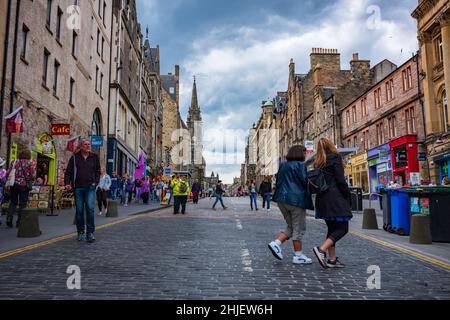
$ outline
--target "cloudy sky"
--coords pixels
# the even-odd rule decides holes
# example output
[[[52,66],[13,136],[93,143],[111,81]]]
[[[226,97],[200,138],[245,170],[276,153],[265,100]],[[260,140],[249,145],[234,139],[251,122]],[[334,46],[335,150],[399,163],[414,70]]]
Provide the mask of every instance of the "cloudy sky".
[[[205,136],[204,141],[208,176],[212,171],[218,172],[226,183],[232,182],[233,176],[240,176],[240,165],[244,160],[245,138],[249,128],[260,116],[262,100],[274,97],[277,91],[285,91],[287,87],[289,61],[292,57],[296,64],[296,73],[307,73],[309,69],[309,56],[312,47],[333,48],[340,50],[342,69],[348,69],[352,54],[358,52],[361,59],[370,59],[374,65],[386,58],[399,65],[406,61],[418,49],[415,20],[410,15],[417,5],[417,0],[259,0],[137,0],[139,20],[144,30],[149,26],[151,46],[160,45],[162,75],[174,71],[174,65],[179,64],[181,68],[181,94],[180,111],[185,120],[190,103],[193,75],[197,76],[199,100],[203,116]]]

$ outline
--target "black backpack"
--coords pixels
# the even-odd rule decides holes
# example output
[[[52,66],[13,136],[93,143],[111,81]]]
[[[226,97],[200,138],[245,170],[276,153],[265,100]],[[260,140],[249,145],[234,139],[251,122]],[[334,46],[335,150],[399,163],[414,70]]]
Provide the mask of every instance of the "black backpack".
[[[328,191],[329,187],[328,183],[326,181],[325,177],[326,171],[320,168],[307,172],[307,189],[310,195],[311,194],[322,194]]]
[[[180,185],[179,190],[181,193],[186,193],[187,191],[187,187],[186,182],[182,182]]]

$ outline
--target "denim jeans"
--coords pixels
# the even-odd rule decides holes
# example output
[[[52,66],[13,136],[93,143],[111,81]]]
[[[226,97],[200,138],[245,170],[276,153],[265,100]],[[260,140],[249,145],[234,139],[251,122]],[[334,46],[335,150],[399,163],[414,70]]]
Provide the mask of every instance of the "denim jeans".
[[[225,207],[225,206],[223,202],[222,196],[217,194],[216,195],[215,194],[216,200],[213,206],[213,210],[219,201],[220,201],[221,204],[224,209]]]
[[[252,210],[254,208],[253,205],[254,203],[255,209],[258,209],[257,202],[257,194],[256,192],[252,192],[251,194],[250,192],[250,202]]]
[[[77,229],[78,233],[85,232],[85,226],[84,209],[86,206],[86,212],[87,220],[86,225],[87,229],[87,233],[95,233],[95,216],[94,212],[95,200],[96,191],[94,186],[84,188],[75,188],[76,210],[76,215]]]
[[[262,193],[263,203],[263,209],[265,206],[266,201],[267,203],[267,209],[270,209],[271,193],[264,193],[263,195]]]
[[[111,191],[112,200],[116,200],[117,198],[118,189],[116,188],[112,188]]]

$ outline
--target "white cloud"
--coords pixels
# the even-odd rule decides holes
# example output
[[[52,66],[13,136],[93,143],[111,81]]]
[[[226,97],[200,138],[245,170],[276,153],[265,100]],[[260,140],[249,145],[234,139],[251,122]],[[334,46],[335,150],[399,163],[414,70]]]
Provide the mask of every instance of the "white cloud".
[[[263,99],[275,96],[277,91],[285,91],[287,86],[289,58],[294,58],[297,65],[296,73],[305,73],[309,72],[309,55],[312,47],[337,48],[341,53],[342,67],[348,70],[352,52],[359,52],[361,58],[372,60],[372,66],[386,58],[399,65],[405,61],[417,50],[416,29],[415,22],[410,16],[411,7],[390,8],[399,4],[393,3],[381,11],[381,19],[375,29],[368,29],[367,21],[371,16],[366,9],[374,3],[367,0],[339,0],[335,4],[324,9],[321,20],[312,25],[307,25],[275,15],[267,15],[266,19],[258,26],[221,26],[207,32],[192,43],[192,51],[183,62],[184,71],[182,83],[181,99],[182,113],[186,115],[187,107],[190,103],[192,76],[197,73],[207,75],[204,79],[199,78],[199,102],[202,108],[206,131],[211,128],[239,128],[245,130],[251,127],[252,123],[257,121],[261,113],[260,104]],[[396,11],[396,20],[388,19],[384,12],[391,9]],[[239,175],[240,168],[235,166],[235,175]],[[214,170],[215,166],[208,166],[209,171]],[[243,150],[238,156],[242,158]],[[246,143],[243,138],[240,143]]]

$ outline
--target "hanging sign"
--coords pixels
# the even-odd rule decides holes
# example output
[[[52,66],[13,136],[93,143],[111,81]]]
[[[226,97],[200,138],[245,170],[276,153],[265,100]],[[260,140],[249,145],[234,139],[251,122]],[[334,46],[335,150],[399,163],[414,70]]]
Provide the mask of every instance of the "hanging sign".
[[[70,124],[52,124],[51,131],[52,135],[55,136],[70,136],[71,132]]]

